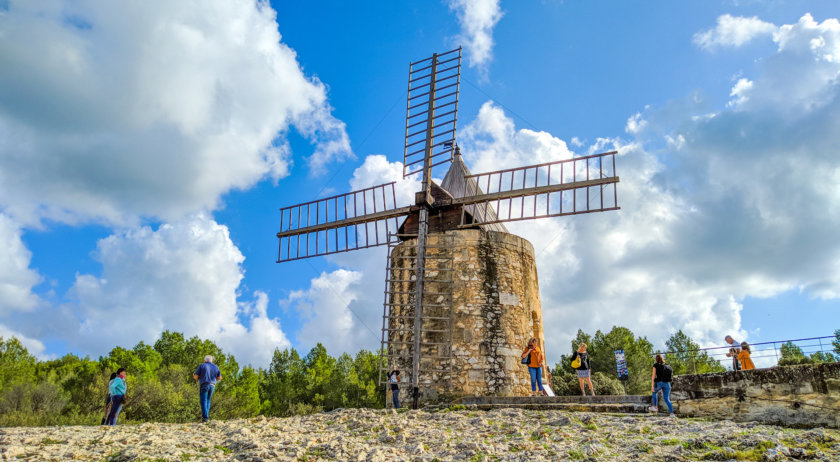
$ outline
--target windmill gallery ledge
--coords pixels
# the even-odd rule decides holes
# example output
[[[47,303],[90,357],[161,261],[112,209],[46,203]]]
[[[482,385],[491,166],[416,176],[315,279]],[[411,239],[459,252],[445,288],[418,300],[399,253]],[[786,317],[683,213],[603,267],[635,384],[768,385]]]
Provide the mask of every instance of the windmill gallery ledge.
[[[461,48],[410,63],[403,165],[404,178],[420,172],[422,188],[415,194],[415,204],[398,205],[393,182],[282,208],[278,263],[384,245],[389,246],[383,306],[381,350],[383,371],[396,367],[406,372],[401,386],[410,387],[414,403],[467,395],[490,396],[525,394],[529,383],[528,372],[519,365],[518,356],[524,343],[533,336],[545,352],[536,266],[532,244],[507,232],[504,222],[618,210],[615,151],[546,163],[476,174],[470,173],[455,142],[461,65]],[[450,164],[440,185],[432,181],[433,169]]]

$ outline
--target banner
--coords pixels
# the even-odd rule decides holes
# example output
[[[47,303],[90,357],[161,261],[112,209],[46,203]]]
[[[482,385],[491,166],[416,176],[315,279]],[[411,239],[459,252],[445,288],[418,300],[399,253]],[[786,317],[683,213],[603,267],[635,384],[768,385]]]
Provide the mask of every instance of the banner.
[[[614,351],[616,361],[617,371],[618,376],[619,380],[628,380],[629,376],[626,360],[625,353],[623,349]]]

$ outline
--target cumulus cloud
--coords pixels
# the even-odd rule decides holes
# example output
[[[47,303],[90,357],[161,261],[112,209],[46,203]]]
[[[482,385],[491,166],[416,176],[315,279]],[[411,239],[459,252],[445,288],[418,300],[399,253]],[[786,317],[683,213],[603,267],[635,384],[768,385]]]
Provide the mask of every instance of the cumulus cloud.
[[[286,299],[280,301],[281,306],[296,313],[302,319],[302,326],[295,335],[297,344],[305,351],[319,341],[335,354],[346,352],[353,354],[361,349],[375,350],[379,347],[387,247],[379,247],[331,255],[326,258],[341,269],[322,273],[311,280],[308,288],[295,291]],[[418,174],[402,179],[402,162],[389,162],[384,155],[369,155],[354,172],[349,185],[351,190],[357,190],[394,181],[397,207],[414,203],[414,193],[420,190],[420,182]]]
[[[139,341],[153,342],[163,330],[172,330],[212,340],[232,352],[244,363],[266,366],[275,347],[286,348],[289,343],[278,321],[266,315],[268,299],[266,293],[256,292],[252,301],[237,303],[238,290],[243,276],[243,256],[230,239],[228,229],[203,214],[195,214],[170,224],[161,225],[157,230],[147,226],[126,230],[98,241],[95,258],[102,266],[101,276],[79,274],[71,291],[75,301],[61,307],[60,320],[49,334],[79,348],[82,352],[102,354],[115,345],[132,345]]]
[[[46,348],[42,342],[19,331],[5,323],[18,323],[18,315],[30,313],[44,306],[44,302],[31,291],[42,279],[36,270],[30,268],[31,258],[31,253],[26,247],[21,238],[21,228],[7,216],[0,212],[0,337],[5,338],[17,337],[32,353],[40,356]]]
[[[695,44],[701,48],[709,50],[717,48],[732,47],[739,47],[746,44],[756,38],[762,36],[767,36],[771,35],[779,29],[773,24],[763,21],[756,17],[735,17],[728,14],[724,14],[717,18],[717,27],[695,34],[693,40]]]
[[[20,228],[14,221],[0,212],[0,315],[5,315],[15,311],[29,311],[35,308],[40,302],[39,298],[32,293],[32,288],[41,282],[41,277],[38,272],[30,268],[31,253],[26,247],[21,238],[22,232]]]
[[[503,15],[499,0],[449,0],[449,7],[456,13],[461,29],[458,39],[466,49],[468,65],[484,72],[492,59],[494,42],[492,34],[495,26]]]
[[[526,129],[516,130],[513,120],[507,117],[502,109],[490,102],[486,102],[480,108],[476,119],[463,128],[459,141],[463,148],[462,153],[466,162],[473,173],[478,173],[514,167],[556,161],[571,158],[573,154],[564,141],[556,138],[546,132],[539,132]]]
[[[159,0],[126,4],[97,0],[37,2],[11,0],[0,17],[3,51],[0,55],[0,207],[25,224],[37,223],[44,218],[72,223],[90,221],[133,225],[142,216],[175,219],[194,211],[214,209],[221,194],[236,188],[247,188],[263,178],[281,179],[290,173],[291,153],[284,136],[293,126],[317,146],[307,161],[313,173],[323,171],[325,165],[352,156],[343,122],[332,117],[323,83],[304,74],[292,49],[281,43],[274,12],[267,3],[247,0],[172,3]]]
[[[619,201],[622,211],[513,224],[508,229],[530,240],[536,248],[549,357],[555,357],[568,348],[568,341],[579,327],[590,332],[621,323],[656,342],[663,342],[671,332],[682,329],[703,344],[718,344],[727,332],[743,339],[749,335],[741,327],[741,301],[746,297],[769,298],[789,290],[800,290],[813,297],[840,298],[840,248],[833,231],[840,228],[840,172],[835,155],[840,149],[835,127],[840,125],[840,63],[833,58],[840,43],[840,23],[833,19],[818,23],[808,14],[795,24],[782,26],[774,37],[779,46],[776,52],[759,60],[757,76],[736,82],[731,93],[734,102],[711,114],[701,101],[684,101],[659,109],[648,108],[630,118],[627,131],[633,139],[603,139],[588,151],[618,149]],[[533,133],[517,129],[503,111],[486,104],[476,121],[465,128],[461,144],[466,157],[472,157],[472,165],[526,165],[538,149],[523,150],[519,138]]]

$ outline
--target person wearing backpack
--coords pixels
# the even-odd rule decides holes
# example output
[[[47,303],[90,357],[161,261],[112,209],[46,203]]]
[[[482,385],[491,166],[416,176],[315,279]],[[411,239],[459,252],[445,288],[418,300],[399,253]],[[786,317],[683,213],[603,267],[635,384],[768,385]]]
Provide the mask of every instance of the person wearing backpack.
[[[673,376],[672,367],[666,364],[661,354],[656,354],[655,361],[652,371],[652,406],[648,409],[653,412],[658,412],[657,397],[658,399],[658,391],[662,389],[663,399],[668,407],[670,413],[670,417],[675,417],[673,407],[670,398],[672,374]]]

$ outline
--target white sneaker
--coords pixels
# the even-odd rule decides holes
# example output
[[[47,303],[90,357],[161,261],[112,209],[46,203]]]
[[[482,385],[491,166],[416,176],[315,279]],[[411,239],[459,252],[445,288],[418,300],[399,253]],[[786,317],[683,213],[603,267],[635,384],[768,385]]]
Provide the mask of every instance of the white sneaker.
[[[652,406],[648,408],[648,411],[653,412],[658,412],[658,407],[656,407]]]
[[[674,413],[670,413],[669,416],[671,418],[676,418],[675,414]]]

